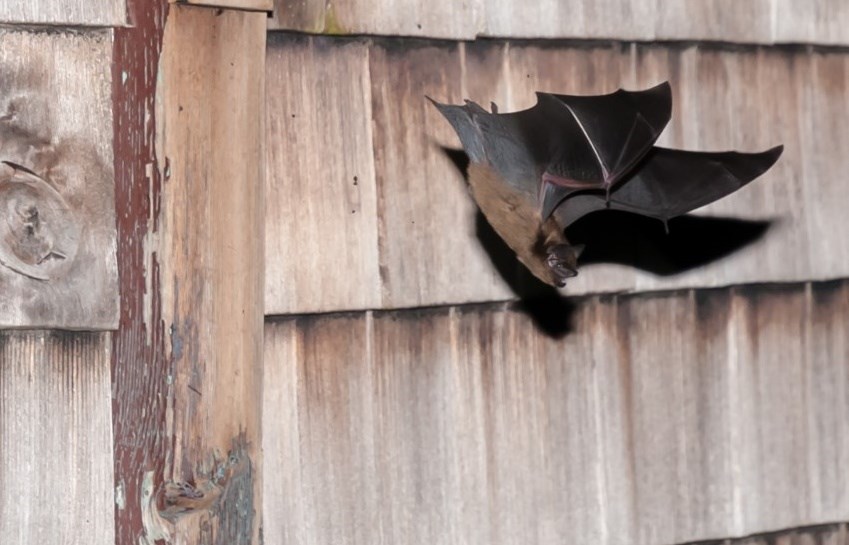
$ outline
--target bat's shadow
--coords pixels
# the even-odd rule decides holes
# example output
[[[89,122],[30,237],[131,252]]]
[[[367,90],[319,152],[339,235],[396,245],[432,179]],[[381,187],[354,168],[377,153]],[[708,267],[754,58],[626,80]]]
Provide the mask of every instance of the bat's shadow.
[[[671,276],[709,264],[739,250],[763,237],[771,225],[771,221],[755,221],[733,218],[707,217],[687,215],[670,220],[668,234],[659,220],[620,211],[604,210],[589,214],[567,228],[566,235],[572,244],[585,244],[586,248],[579,261],[580,265],[603,263],[614,263],[633,267],[661,276]],[[574,301],[534,277],[517,261],[516,256],[491,227],[479,210],[476,219],[476,235],[498,272],[519,299],[518,307],[530,317],[541,331],[554,338],[559,338],[572,331],[572,316],[576,307]],[[469,159],[463,150],[443,148],[443,152],[454,162],[460,172],[466,177]]]

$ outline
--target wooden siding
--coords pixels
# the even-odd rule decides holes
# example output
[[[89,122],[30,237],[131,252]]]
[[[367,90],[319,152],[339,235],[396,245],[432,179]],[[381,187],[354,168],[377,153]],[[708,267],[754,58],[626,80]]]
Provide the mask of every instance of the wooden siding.
[[[115,543],[113,513],[115,503],[121,504],[122,490],[113,483],[110,379],[111,335],[107,333],[59,333],[33,332],[0,332],[0,534],[4,545],[28,545],[38,543],[54,543],[108,545]]]
[[[758,151],[783,142],[786,151],[774,169],[747,188],[699,212],[704,215],[774,222],[761,240],[707,266],[666,277],[612,264],[587,266],[566,288],[567,294],[719,286],[739,283],[837,278],[849,274],[849,247],[842,236],[847,224],[842,173],[849,171],[849,135],[839,121],[849,117],[849,55],[836,51],[758,48],[734,49],[700,46],[587,45],[486,42],[458,44],[404,40],[378,41],[277,36],[268,43],[268,192],[266,314],[416,306],[506,299],[513,296],[477,236],[475,208],[464,187],[462,175],[442,148],[459,148],[459,140],[423,95],[454,103],[465,97],[487,104],[493,99],[505,112],[532,106],[536,89],[576,94],[610,92],[618,87],[641,88],[669,79],[674,89],[673,118],[660,143],[685,149]]]
[[[328,34],[359,34],[411,36],[469,40],[478,37],[635,40],[640,41],[699,40],[749,43],[803,43],[849,45],[849,6],[844,0],[815,0],[808,2],[789,0],[700,0],[683,2],[663,0],[543,0],[532,2],[517,0],[469,0],[465,2],[413,0],[352,1],[340,2],[321,0],[275,0],[275,14],[268,28]]]
[[[849,519],[849,421],[849,281],[825,283],[688,291],[652,295],[591,297],[572,302],[571,332],[560,339],[543,334],[525,314],[504,304],[295,317],[266,324],[266,376],[264,393],[264,534],[266,543],[539,543],[660,544],[722,538]]]
[[[167,0],[171,3],[185,4],[226,9],[230,9],[252,11],[258,11],[271,12],[274,6],[274,0]]]
[[[43,24],[77,26],[120,26],[127,23],[127,0],[0,0],[0,23]]]
[[[43,188],[32,202],[40,208],[39,241],[47,240],[63,258],[28,259],[4,238],[0,251],[0,327],[56,327],[70,329],[104,329],[117,327],[118,313],[114,185],[112,165],[111,54],[111,35],[109,31],[70,33],[0,29],[0,159],[17,163],[35,172]],[[12,192],[0,192],[4,209],[23,199]],[[7,190],[18,182],[7,183],[8,175],[0,173]]]

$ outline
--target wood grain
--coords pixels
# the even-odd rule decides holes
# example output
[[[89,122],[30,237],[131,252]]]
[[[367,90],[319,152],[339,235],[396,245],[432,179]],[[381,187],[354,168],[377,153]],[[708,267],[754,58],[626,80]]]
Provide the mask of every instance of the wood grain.
[[[849,170],[845,149],[849,149],[849,135],[838,122],[848,115],[845,97],[849,84],[848,56],[838,51],[823,50],[620,44],[541,44],[490,41],[459,45],[405,40],[376,40],[368,49],[370,86],[372,123],[337,123],[338,135],[318,122],[298,126],[297,137],[271,135],[273,147],[300,151],[285,164],[274,156],[276,174],[268,191],[294,186],[281,174],[290,168],[299,177],[307,147],[319,148],[321,170],[350,163],[349,145],[323,146],[323,142],[356,142],[356,156],[367,162],[367,142],[372,141],[376,181],[381,299],[374,305],[373,283],[356,292],[361,276],[356,273],[350,285],[325,270],[332,258],[342,255],[346,270],[367,270],[375,256],[367,249],[351,257],[336,250],[339,244],[371,244],[356,223],[339,234],[334,223],[325,219],[323,210],[332,205],[333,215],[347,227],[353,219],[342,219],[341,203],[346,197],[341,191],[303,195],[297,187],[291,205],[282,196],[270,199],[269,217],[285,217],[299,210],[297,226],[288,228],[276,221],[268,226],[268,239],[285,241],[292,228],[306,248],[321,240],[329,240],[330,256],[314,251],[296,260],[269,256],[266,314],[420,306],[501,300],[514,297],[505,280],[513,283],[517,264],[475,217],[476,210],[465,189],[462,168],[452,163],[444,148],[459,149],[459,142],[446,121],[422,98],[425,94],[443,102],[460,103],[465,96],[485,105],[494,100],[504,112],[532,107],[536,90],[578,94],[607,93],[619,88],[645,88],[669,79],[673,89],[673,117],[658,143],[683,149],[761,151],[783,142],[786,151],[772,171],[742,190],[697,212],[701,216],[772,222],[762,238],[721,259],[668,277],[614,263],[586,266],[565,288],[569,294],[722,286],[741,283],[840,278],[849,274],[849,249],[841,237],[843,223],[841,173]],[[366,45],[339,38],[322,41],[324,59]],[[296,73],[316,82],[323,69],[302,62]],[[346,110],[335,90],[326,102],[328,111]],[[270,124],[284,126],[284,113],[275,105]],[[310,103],[298,90],[287,91],[301,107]],[[279,39],[280,47],[297,49],[288,37]],[[312,303],[296,294],[302,284]]]
[[[325,34],[343,35],[350,34],[394,35],[462,39],[473,39],[483,27],[483,3],[479,0],[448,4],[423,0],[385,0],[379,3],[366,0],[348,0],[341,2],[318,0],[274,0],[274,18],[268,23],[271,30],[294,30]]]
[[[126,0],[35,0],[31,1],[4,0],[0,2],[0,23],[39,24],[78,26],[121,26],[127,24],[127,5]]]
[[[0,541],[8,545],[26,545],[34,543],[89,543],[95,545],[110,545],[115,543],[113,508],[116,497],[113,483],[110,384],[111,335],[107,333],[31,332],[0,332]]]
[[[375,166],[377,179],[381,277],[383,284],[383,308],[429,305],[455,301],[459,297],[472,302],[496,293],[507,294],[506,286],[492,267],[485,251],[475,240],[476,226],[475,209],[459,169],[443,148],[452,142],[452,130],[424,96],[430,96],[446,102],[459,101],[463,78],[461,57],[456,45],[410,43],[409,47],[397,48],[387,43],[376,43],[370,53],[370,70],[372,85]]]
[[[265,13],[172,6],[165,25],[157,100],[162,107],[157,118],[157,148],[163,158],[161,207],[157,245],[163,322],[171,337],[167,350],[173,370],[167,413],[167,432],[171,439],[158,518],[175,543],[255,543],[259,540],[261,493],[260,421],[262,373],[264,172],[263,122],[265,47]]]
[[[327,38],[288,37],[271,35],[266,65],[267,83],[267,146],[266,295],[274,312],[317,312],[337,309],[341,300],[358,309],[380,307],[381,298],[378,264],[377,199],[375,182],[368,52],[367,43],[352,40],[339,47]]]
[[[655,295],[590,297],[578,302],[566,337],[553,338],[540,331],[526,315],[504,304],[288,318],[267,323],[265,413],[281,417],[264,421],[265,481],[265,535],[268,543],[344,543],[405,542],[658,544],[734,538],[783,528],[825,523],[849,518],[849,499],[844,486],[849,459],[846,390],[849,373],[849,282],[837,282],[677,292]]]
[[[158,258],[152,249],[158,222],[162,180],[157,163],[155,140],[157,115],[155,94],[163,32],[168,9],[167,0],[129,3],[134,26],[115,29],[113,47],[113,86],[115,191],[118,213],[116,219],[119,241],[117,254],[120,273],[121,310],[119,328],[113,335],[112,372],[114,467],[116,500],[113,512],[116,544],[148,543],[164,537],[150,515],[153,491],[162,488],[169,441],[166,425],[170,386],[173,381],[173,368],[165,349],[166,333],[161,317]]]
[[[112,145],[111,74],[109,68],[112,38],[108,30],[74,34],[2,29],[0,33],[0,160],[16,163],[34,172],[35,177],[4,165],[0,177],[0,207],[5,211],[35,210],[37,220],[28,239],[6,236],[16,232],[12,216],[3,223],[0,247],[0,327],[55,327],[67,329],[109,329],[117,327],[118,313],[114,184],[112,165]],[[22,252],[19,248],[35,246],[38,252]]]
[[[274,0],[169,0],[170,3],[185,4],[207,7],[253,11],[271,12],[274,6]]]
[[[831,45],[849,45],[849,6],[841,0],[816,0],[809,2],[795,2],[791,0],[704,0],[685,2],[658,0],[542,0],[530,3],[519,0],[472,0],[463,2],[406,0],[327,2],[323,0],[275,0],[275,15],[268,27],[274,30],[294,30],[313,33],[342,35],[359,34],[424,37],[470,40],[478,37],[660,41],[671,40],[769,44],[778,43],[805,43]]]

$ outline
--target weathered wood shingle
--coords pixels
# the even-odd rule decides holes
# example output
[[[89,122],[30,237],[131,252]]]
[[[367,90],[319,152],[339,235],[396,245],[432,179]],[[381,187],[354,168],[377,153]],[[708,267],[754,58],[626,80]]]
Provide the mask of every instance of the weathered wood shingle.
[[[111,335],[106,333],[0,332],[0,534],[5,545],[27,545],[35,543],[89,543],[93,545],[110,545],[114,543],[114,511],[123,507],[123,487],[113,482],[110,377]]]
[[[788,0],[706,0],[682,2],[658,0],[545,0],[530,2],[519,0],[478,0],[450,1],[399,0],[330,2],[323,0],[275,0],[275,15],[269,28],[328,34],[357,34],[409,36],[469,40],[477,37],[634,40],[643,41],[696,40],[744,43],[800,43],[849,45],[849,6],[842,0],[815,0],[807,2]]]
[[[280,37],[271,43],[268,73],[288,75],[289,85],[277,78],[271,88],[269,152],[275,161],[269,179],[268,237],[270,241],[266,314],[373,308],[387,308],[499,300],[513,297],[496,267],[518,267],[509,255],[490,258],[459,168],[444,149],[460,147],[449,126],[423,96],[457,104],[465,96],[484,104],[495,101],[504,112],[531,107],[536,90],[579,94],[611,92],[619,87],[644,88],[669,79],[674,91],[673,117],[659,144],[687,149],[760,151],[783,142],[786,151],[774,168],[750,186],[698,212],[703,215],[773,222],[763,238],[724,258],[675,276],[661,276],[618,265],[588,265],[566,288],[567,294],[719,286],[739,283],[837,278],[849,274],[849,245],[845,244],[844,173],[849,171],[849,135],[839,123],[848,116],[846,94],[849,89],[849,57],[840,51],[760,48],[729,49],[721,47],[499,42],[464,44],[394,40],[368,44],[341,39],[321,41],[321,56],[303,57],[304,38]],[[358,175],[358,190],[364,212],[375,194],[379,244],[375,253],[371,223],[350,203],[353,175]],[[329,81],[334,54],[351,61],[332,73],[350,82],[337,90],[309,89],[310,82]],[[316,248],[323,240],[327,249],[296,257],[297,248]],[[291,227],[277,219],[295,215],[299,218]],[[306,120],[288,118],[298,110],[311,117]],[[358,92],[350,96],[344,89],[356,83]]]
[[[348,543],[405,542],[657,544],[728,538],[849,518],[849,497],[845,485],[849,461],[849,325],[849,282],[839,282],[690,291],[648,295],[591,297],[580,301],[571,317],[572,333],[561,338],[548,337],[524,314],[503,304],[288,318],[266,324],[264,413],[276,417],[264,419],[266,542]]]
[[[118,320],[118,289],[112,144],[111,58],[112,50],[111,31],[95,30],[82,33],[35,31],[0,28],[0,160],[11,161],[35,172],[51,198],[45,201],[43,194],[31,202],[14,194],[14,182],[3,171],[0,195],[5,219],[0,254],[0,327],[59,327],[69,329],[103,329],[116,327]],[[33,203],[41,219],[33,237],[36,243],[56,245],[59,257],[34,258],[16,257],[14,245],[22,238],[6,238],[15,219],[6,211]],[[30,273],[22,274],[22,264],[30,268]],[[55,211],[69,209],[68,214]]]

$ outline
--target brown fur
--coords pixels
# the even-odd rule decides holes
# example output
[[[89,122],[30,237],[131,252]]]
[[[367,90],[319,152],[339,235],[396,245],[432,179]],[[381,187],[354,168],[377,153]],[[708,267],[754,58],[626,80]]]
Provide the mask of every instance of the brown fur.
[[[469,181],[474,198],[487,220],[498,234],[516,254],[518,259],[538,278],[547,284],[554,286],[558,286],[558,279],[546,262],[549,248],[561,244],[569,244],[565,236],[553,216],[543,223],[537,203],[513,189],[488,165],[472,163],[469,168]]]

